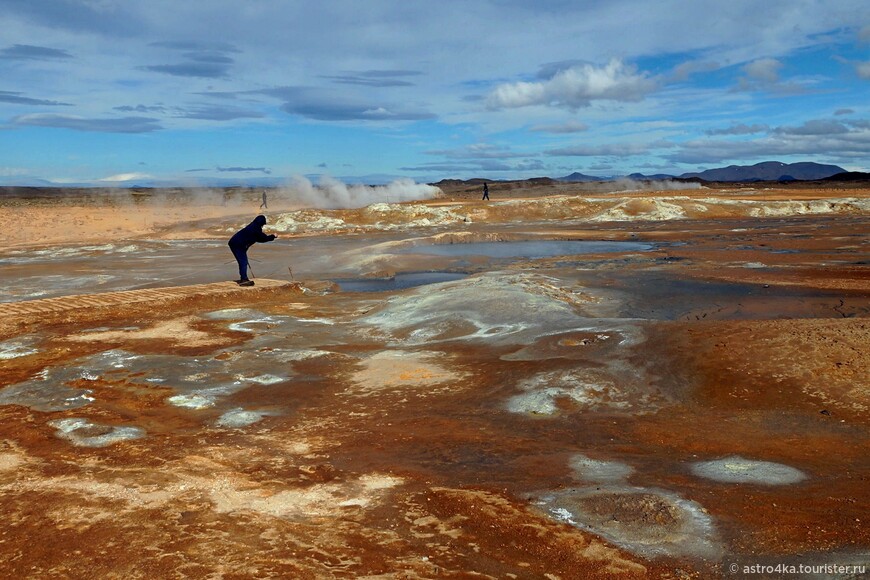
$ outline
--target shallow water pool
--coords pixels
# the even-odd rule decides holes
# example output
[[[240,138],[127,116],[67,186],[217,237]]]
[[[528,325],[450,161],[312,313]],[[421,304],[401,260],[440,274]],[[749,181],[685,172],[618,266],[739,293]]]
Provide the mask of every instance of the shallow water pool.
[[[639,251],[646,251],[654,248],[652,244],[637,242],[615,241],[572,241],[545,240],[537,241],[487,242],[448,244],[431,244],[414,246],[402,251],[402,253],[414,253],[444,256],[484,256],[492,258],[540,258],[567,255]]]
[[[452,272],[418,272],[414,273],[401,273],[389,278],[336,279],[334,281],[342,291],[351,292],[373,292],[396,291],[424,285],[458,280],[466,277],[468,274]]]

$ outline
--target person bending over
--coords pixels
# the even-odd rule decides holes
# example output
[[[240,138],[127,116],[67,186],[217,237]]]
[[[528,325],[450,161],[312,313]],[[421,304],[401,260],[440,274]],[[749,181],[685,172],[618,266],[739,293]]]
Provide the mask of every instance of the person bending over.
[[[239,266],[240,279],[236,281],[240,286],[253,286],[254,282],[248,279],[247,273],[249,266],[247,251],[252,245],[258,242],[263,243],[269,242],[277,238],[274,234],[266,234],[261,230],[266,223],[266,217],[263,215],[258,215],[252,222],[234,234],[229,241],[228,244]]]

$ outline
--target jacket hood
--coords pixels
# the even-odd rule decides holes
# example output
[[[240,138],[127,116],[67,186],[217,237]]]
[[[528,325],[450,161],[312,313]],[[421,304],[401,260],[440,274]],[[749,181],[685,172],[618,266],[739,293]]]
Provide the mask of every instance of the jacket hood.
[[[265,225],[267,221],[265,216],[263,215],[258,215],[253,221],[254,224],[261,226]]]

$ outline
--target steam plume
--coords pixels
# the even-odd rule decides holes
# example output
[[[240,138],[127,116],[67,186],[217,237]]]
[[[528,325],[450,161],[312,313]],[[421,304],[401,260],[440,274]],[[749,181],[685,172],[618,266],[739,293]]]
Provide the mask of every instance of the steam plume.
[[[611,192],[632,191],[662,191],[685,190],[702,189],[701,184],[696,182],[687,182],[668,180],[637,180],[625,178],[621,178],[614,181],[607,182],[603,182],[600,186],[602,190]]]
[[[328,176],[322,176],[316,187],[304,176],[294,176],[285,193],[293,201],[308,207],[323,209],[346,209],[363,207],[378,202],[394,203],[434,198],[442,192],[435,186],[415,183],[412,179],[400,179],[383,186],[349,185]]]

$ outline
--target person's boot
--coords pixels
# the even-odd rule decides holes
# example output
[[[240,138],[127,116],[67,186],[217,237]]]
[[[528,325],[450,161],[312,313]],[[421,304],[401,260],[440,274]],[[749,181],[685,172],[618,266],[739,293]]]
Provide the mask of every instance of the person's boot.
[[[248,279],[245,279],[240,281],[239,280],[238,285],[241,286],[248,287],[253,286],[255,285],[253,281]]]

